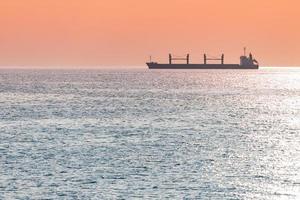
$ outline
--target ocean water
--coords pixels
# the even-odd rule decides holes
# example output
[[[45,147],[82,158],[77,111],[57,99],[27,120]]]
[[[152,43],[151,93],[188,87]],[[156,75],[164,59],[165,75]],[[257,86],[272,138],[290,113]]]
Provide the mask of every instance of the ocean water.
[[[300,68],[264,68],[260,70],[151,71],[147,70],[0,70],[0,199],[247,199],[300,199]]]

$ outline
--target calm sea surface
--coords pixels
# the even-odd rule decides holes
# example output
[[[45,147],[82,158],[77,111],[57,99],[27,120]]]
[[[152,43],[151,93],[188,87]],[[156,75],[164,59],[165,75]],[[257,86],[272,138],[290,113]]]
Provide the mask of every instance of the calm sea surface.
[[[113,70],[0,70],[0,199],[167,199],[300,199],[300,69],[265,68],[257,71],[225,70],[183,71]]]

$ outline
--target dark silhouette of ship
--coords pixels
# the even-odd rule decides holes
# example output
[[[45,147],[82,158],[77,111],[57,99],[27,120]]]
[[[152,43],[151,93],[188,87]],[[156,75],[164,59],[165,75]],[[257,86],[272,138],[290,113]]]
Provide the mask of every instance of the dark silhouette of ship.
[[[196,64],[190,63],[190,56],[188,53],[186,57],[182,58],[183,57],[174,57],[173,58],[171,54],[169,54],[169,63],[167,64],[161,64],[156,62],[152,62],[150,56],[150,62],[146,63],[150,70],[151,69],[256,69],[260,68],[258,62],[254,59],[252,54],[250,52],[249,56],[246,56],[246,49],[244,49],[244,55],[240,57],[240,64],[224,64],[224,54],[222,54],[220,58],[210,57],[208,57],[205,53],[204,56],[204,63],[202,64]],[[183,60],[187,62],[183,64],[173,63],[174,60]],[[221,61],[221,63],[217,64],[208,64],[207,61],[213,61]]]

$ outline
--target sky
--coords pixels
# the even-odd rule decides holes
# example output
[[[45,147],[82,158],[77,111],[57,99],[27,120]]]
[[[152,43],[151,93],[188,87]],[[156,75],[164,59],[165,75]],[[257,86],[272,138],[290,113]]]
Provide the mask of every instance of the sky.
[[[130,66],[143,66],[151,54],[156,61],[167,62],[168,52],[177,55],[191,54],[191,61],[195,63],[203,62],[203,53],[215,56],[225,53],[225,63],[239,63],[239,57],[243,52],[243,47],[246,46],[263,66],[300,66],[300,0],[294,0],[142,0],[0,0],[0,66],[117,66],[121,67]]]

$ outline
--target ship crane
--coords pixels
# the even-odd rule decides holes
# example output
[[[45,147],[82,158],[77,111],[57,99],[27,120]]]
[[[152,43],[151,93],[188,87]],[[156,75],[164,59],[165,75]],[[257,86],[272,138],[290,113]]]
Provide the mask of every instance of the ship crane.
[[[188,54],[187,53],[186,57],[172,57],[172,54],[169,54],[169,64],[172,64],[172,61],[177,60],[181,60],[186,61],[187,64],[189,64],[190,59],[190,55]]]
[[[224,57],[225,57],[223,53],[221,56],[221,58],[215,57],[208,57],[207,54],[204,54],[204,64],[207,64],[207,61],[221,61],[222,66],[224,63]]]

